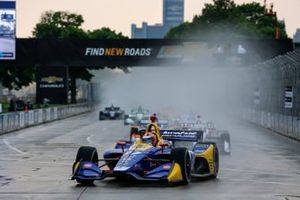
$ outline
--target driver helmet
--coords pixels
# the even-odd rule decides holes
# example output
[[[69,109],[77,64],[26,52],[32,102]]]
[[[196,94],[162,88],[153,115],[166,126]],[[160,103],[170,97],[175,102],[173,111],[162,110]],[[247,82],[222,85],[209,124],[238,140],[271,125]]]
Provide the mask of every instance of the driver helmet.
[[[156,122],[157,118],[156,119],[156,114],[150,116],[150,120],[152,123]]]

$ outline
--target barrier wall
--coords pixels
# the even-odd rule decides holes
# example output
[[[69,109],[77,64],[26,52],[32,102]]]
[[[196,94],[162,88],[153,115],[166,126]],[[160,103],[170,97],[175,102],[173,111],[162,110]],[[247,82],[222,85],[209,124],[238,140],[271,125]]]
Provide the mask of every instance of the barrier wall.
[[[53,107],[49,108],[39,109],[30,110],[26,112],[22,111],[23,112],[14,112],[2,114],[0,114],[0,135],[8,132],[13,131],[31,126],[41,124],[43,123],[61,119],[80,114],[86,112],[91,111],[92,107],[87,103],[78,103],[80,104],[75,104],[63,106]]]
[[[243,79],[246,82],[243,85],[244,108],[249,108],[244,113],[247,120],[259,125],[277,132],[286,136],[300,141],[300,82],[300,49],[295,49],[295,51],[282,55],[258,64],[249,68]]]
[[[258,125],[276,132],[293,139],[300,141],[300,118],[288,115],[284,115],[282,114],[263,111],[259,110],[251,109],[246,109],[243,114],[244,114],[243,118],[246,120]]]

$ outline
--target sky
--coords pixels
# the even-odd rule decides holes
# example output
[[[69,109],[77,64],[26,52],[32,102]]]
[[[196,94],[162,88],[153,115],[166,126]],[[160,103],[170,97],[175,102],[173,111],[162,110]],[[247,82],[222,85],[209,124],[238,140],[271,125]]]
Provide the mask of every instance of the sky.
[[[57,11],[60,10],[75,12],[75,13],[83,15],[85,21],[83,25],[83,29],[97,29],[103,27],[109,27],[128,36],[131,36],[131,24],[136,23],[139,27],[143,21],[153,24],[162,23],[162,0],[16,0],[17,6],[17,37],[24,38],[32,36],[32,32],[36,23],[38,23],[42,13],[49,10]],[[284,19],[286,23],[287,33],[292,38],[297,28],[300,28],[300,0],[268,0],[268,4],[273,3],[275,11],[277,11],[279,19]],[[211,3],[213,0],[185,0],[185,21],[191,21],[194,15],[200,14],[205,3]],[[253,2],[253,0],[235,0],[235,3],[240,4]],[[263,0],[255,0],[256,2],[263,3]]]

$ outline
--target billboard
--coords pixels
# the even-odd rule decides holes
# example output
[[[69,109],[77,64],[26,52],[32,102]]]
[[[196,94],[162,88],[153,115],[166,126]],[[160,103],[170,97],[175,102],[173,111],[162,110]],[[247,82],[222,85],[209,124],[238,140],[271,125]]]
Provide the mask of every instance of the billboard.
[[[252,40],[230,41],[190,40],[158,39],[119,39],[115,40],[111,39],[104,40],[86,39],[39,39],[17,39],[16,48],[17,56],[15,60],[0,60],[0,66],[10,67],[11,66],[35,66],[39,65],[45,66],[96,67],[135,66],[161,66],[165,65],[169,66],[178,65],[196,64],[200,66],[206,66],[208,62],[218,67],[233,66],[246,66],[258,63],[293,50],[293,45],[292,40]]]
[[[47,103],[56,104],[67,104],[68,102],[68,71],[67,67],[57,67],[39,66],[38,68],[37,66],[36,81],[37,84],[36,89],[36,102],[39,104]]]
[[[0,60],[14,60],[16,55],[15,56],[16,42],[15,38],[16,34],[16,5],[15,1],[0,1]]]
[[[175,26],[179,24],[183,23],[184,19],[184,1],[182,0],[164,0],[164,7],[163,5],[164,12],[163,21],[164,25],[171,26]]]

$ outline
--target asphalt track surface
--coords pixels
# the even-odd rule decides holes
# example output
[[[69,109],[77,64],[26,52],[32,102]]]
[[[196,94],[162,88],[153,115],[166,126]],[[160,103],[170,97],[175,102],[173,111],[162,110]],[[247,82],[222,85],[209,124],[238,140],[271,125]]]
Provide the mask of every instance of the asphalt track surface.
[[[114,179],[110,179],[95,182],[94,186],[84,187],[71,180],[71,169],[78,147],[82,145],[96,146],[100,153],[106,148],[111,147],[116,140],[128,138],[129,128],[124,126],[121,121],[98,121],[97,111],[79,116],[39,126],[0,136],[0,199],[106,199],[112,200],[155,199],[211,199],[215,200],[266,199],[300,199],[300,144],[253,125],[233,120],[223,121],[224,127],[230,131],[232,144],[232,154],[229,156],[221,155],[219,175],[217,179],[195,180],[186,186],[172,186],[153,183],[144,183],[120,182]]]

